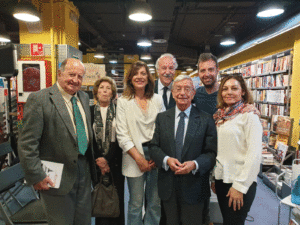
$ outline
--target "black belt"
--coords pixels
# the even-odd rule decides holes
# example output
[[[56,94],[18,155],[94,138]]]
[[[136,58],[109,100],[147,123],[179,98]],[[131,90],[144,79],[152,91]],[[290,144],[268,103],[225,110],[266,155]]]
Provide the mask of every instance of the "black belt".
[[[145,147],[149,147],[150,141],[144,143],[142,143],[142,146]]]

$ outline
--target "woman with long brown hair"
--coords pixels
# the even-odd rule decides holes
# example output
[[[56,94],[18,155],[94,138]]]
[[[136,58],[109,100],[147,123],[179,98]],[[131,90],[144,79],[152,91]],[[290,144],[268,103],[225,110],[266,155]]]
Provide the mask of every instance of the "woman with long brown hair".
[[[118,100],[116,120],[117,130],[117,138],[123,151],[122,170],[123,175],[126,176],[130,196],[129,199],[127,225],[139,225],[143,224],[152,225],[159,225],[161,210],[157,187],[157,169],[154,161],[149,158],[148,145],[152,138],[154,131],[156,115],[164,109],[162,97],[158,94],[154,94],[154,80],[147,66],[144,62],[138,61],[133,63],[129,72],[124,81],[125,88],[123,94]],[[142,211],[144,197],[146,197],[145,214],[143,220]]]
[[[255,108],[251,94],[250,94],[243,78],[239,75],[228,75],[222,79],[218,95],[218,110],[214,115],[215,122],[217,127],[218,141],[218,149],[216,166],[214,170],[215,183],[212,183],[212,189],[217,195],[223,218],[223,225],[243,225],[250,209],[255,196],[257,176],[259,172],[261,159],[262,139],[262,127],[259,118],[259,111]]]

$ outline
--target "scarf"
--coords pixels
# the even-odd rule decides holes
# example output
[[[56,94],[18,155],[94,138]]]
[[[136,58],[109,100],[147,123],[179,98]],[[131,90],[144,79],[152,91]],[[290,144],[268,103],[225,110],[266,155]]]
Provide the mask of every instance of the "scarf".
[[[260,113],[256,107],[252,104],[245,104],[243,100],[240,100],[240,101],[236,103],[230,107],[225,109],[226,108],[218,109],[217,111],[213,116],[216,125],[219,126],[225,122],[233,119],[240,114],[246,113],[248,112],[252,112],[257,115],[260,116]]]
[[[110,143],[112,139],[112,128],[113,120],[115,117],[115,105],[111,102],[109,106],[108,106],[106,119],[105,124],[105,131],[104,131],[103,127],[103,122],[101,114],[100,107],[99,103],[97,102],[94,109],[94,113],[95,135],[96,140],[97,144],[99,147],[99,149],[102,149],[104,156],[108,153],[110,147]],[[103,139],[103,132],[105,132],[105,140],[101,140]]]

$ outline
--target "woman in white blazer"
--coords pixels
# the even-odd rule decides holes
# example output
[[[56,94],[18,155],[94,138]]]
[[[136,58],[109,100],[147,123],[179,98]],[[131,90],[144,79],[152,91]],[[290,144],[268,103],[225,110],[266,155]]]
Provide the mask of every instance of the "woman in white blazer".
[[[154,225],[159,224],[161,210],[157,187],[157,169],[153,160],[151,160],[148,151],[148,144],[151,140],[153,136],[155,125],[155,120],[158,113],[164,110],[164,104],[161,96],[154,93],[154,80],[147,66],[144,62],[140,61],[133,63],[128,75],[125,78],[124,84],[125,88],[122,96],[118,99],[116,117],[117,137],[119,144],[123,151],[122,172],[127,179],[129,194],[128,216],[127,225]],[[145,214],[143,220],[142,216],[142,210],[144,197],[146,197]]]

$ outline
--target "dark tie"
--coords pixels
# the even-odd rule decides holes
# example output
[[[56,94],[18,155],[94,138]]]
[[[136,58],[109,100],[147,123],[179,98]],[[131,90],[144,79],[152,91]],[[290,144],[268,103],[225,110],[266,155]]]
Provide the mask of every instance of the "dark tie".
[[[163,89],[164,93],[163,91],[163,98],[164,104],[166,109],[168,109],[168,105],[167,94],[168,87],[165,86]]]
[[[180,118],[177,129],[176,134],[176,157],[181,163],[181,157],[183,145],[184,131],[185,123],[184,119],[186,114],[184,112],[180,112],[179,117],[180,115]]]
[[[80,154],[84,155],[87,149],[88,144],[87,142],[87,138],[84,124],[79,108],[77,104],[77,99],[74,95],[71,99],[72,104],[73,106],[73,110],[75,121],[75,123],[77,135],[78,149]]]

